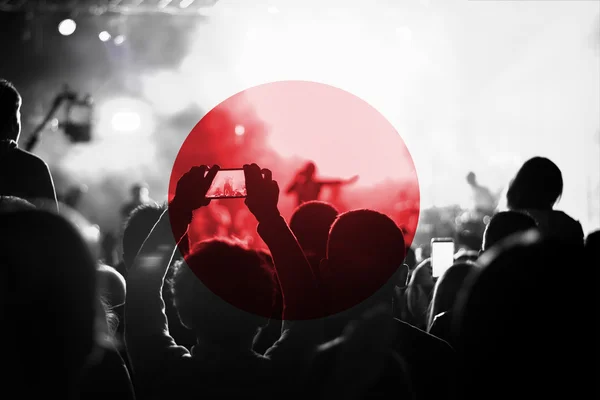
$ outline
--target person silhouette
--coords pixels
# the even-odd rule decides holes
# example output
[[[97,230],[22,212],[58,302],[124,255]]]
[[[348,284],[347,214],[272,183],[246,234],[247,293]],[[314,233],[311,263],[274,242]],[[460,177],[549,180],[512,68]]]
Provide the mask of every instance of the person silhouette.
[[[303,169],[298,172],[295,178],[289,186],[286,191],[287,194],[294,194],[296,197],[297,206],[309,201],[318,201],[322,190],[326,186],[331,186],[336,187],[353,183],[358,180],[358,175],[346,180],[339,179],[327,180],[315,179],[316,171],[316,165],[312,162],[308,162]]]
[[[535,220],[539,229],[544,235],[562,239],[581,249],[584,244],[584,235],[581,223],[562,211],[556,210],[555,206],[563,195],[563,179],[561,169],[548,158],[536,156],[526,161],[521,167],[510,183],[506,196],[508,210],[525,212]]]
[[[133,185],[130,192],[131,196],[129,202],[124,205],[121,210],[121,216],[125,221],[135,209],[140,206],[146,204],[151,204],[155,203],[149,196],[149,191],[148,187],[143,184],[138,183]]]
[[[486,215],[492,215],[497,205],[497,201],[493,194],[488,188],[483,186],[478,183],[477,178],[474,172],[469,172],[466,178],[467,182],[471,188],[472,192],[473,209],[476,213]]]
[[[21,131],[21,115],[20,110],[22,102],[21,96],[14,86],[8,81],[0,79],[0,195],[19,197],[42,206],[48,203],[48,207],[58,211],[58,205],[56,193],[52,177],[47,164],[41,158],[17,147]]]
[[[233,183],[233,178],[229,177],[228,176],[225,180],[224,187],[224,195],[227,196],[231,196],[234,194]]]

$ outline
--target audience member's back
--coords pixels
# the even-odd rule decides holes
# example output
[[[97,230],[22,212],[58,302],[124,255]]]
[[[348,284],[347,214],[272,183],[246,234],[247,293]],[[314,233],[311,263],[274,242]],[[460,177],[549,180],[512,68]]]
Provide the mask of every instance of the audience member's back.
[[[462,388],[464,399],[499,398],[588,398],[589,384],[593,383],[593,354],[590,350],[585,321],[589,316],[589,303],[573,301],[581,294],[577,288],[565,283],[564,272],[574,260],[560,241],[554,240],[542,241],[540,235],[533,230],[516,237],[512,237],[482,257],[481,262],[483,269],[470,278],[465,291],[456,308],[459,343],[457,347],[464,361]]]
[[[163,341],[153,337],[145,339],[140,333],[133,333],[132,325],[138,331],[155,331],[159,326],[144,326],[158,321],[145,321],[143,315],[127,315],[131,322],[126,331],[127,343],[141,393],[149,398],[181,398],[193,396],[205,396],[209,398],[236,398],[240,396],[267,395],[264,388],[273,386],[270,360],[252,351],[253,340],[259,328],[266,323],[266,319],[243,310],[244,306],[255,306],[263,310],[273,306],[275,293],[273,271],[265,265],[262,256],[238,243],[216,239],[198,243],[184,262],[176,263],[171,285],[174,302],[182,324],[197,336],[197,344],[189,351],[175,344],[166,335]],[[134,289],[129,289],[128,295],[139,295]],[[128,296],[130,306],[132,298]]]
[[[21,96],[11,83],[0,79],[0,195],[20,197],[30,201],[42,204],[51,203],[52,208],[58,209],[56,195],[52,178],[48,167],[42,159],[26,151],[19,149],[18,142],[21,131],[20,111],[21,103]]]
[[[316,201],[310,201],[303,204],[296,208],[290,220],[290,228],[296,237],[305,255],[311,266],[313,273],[318,280],[323,301],[326,301],[327,294],[330,290],[327,287],[327,280],[322,276],[321,265],[321,260],[325,258],[328,238],[330,229],[338,215],[338,210],[326,202]]]
[[[132,266],[135,259],[144,242],[166,208],[153,204],[146,205],[142,205],[136,208],[130,213],[128,218],[125,223],[122,238],[122,246],[121,244],[122,256],[127,271]]]
[[[1,313],[1,340],[4,344],[3,361],[6,367],[2,374],[6,381],[2,389],[9,392],[11,387],[22,398],[50,397],[68,399],[77,397],[78,380],[94,344],[94,326],[97,310],[95,263],[83,240],[72,226],[60,217],[47,212],[34,210],[0,214],[0,251],[2,255],[0,273],[4,276],[0,279]]]
[[[405,258],[405,247],[402,232],[390,218],[377,212],[368,210],[357,210],[340,215],[331,228],[327,251],[326,267],[329,271],[332,295],[343,302],[333,302],[334,310],[341,311],[353,302],[362,299],[362,303],[351,309],[329,318],[327,324],[331,333],[343,327],[343,322],[359,318],[359,314],[376,305],[385,304],[391,319],[393,290],[395,283],[395,274]],[[455,360],[454,352],[447,343],[425,332],[399,320],[395,320],[397,329],[396,340],[393,341],[393,348],[406,362],[417,398],[452,398],[453,373]],[[372,293],[370,297],[366,298],[367,293]]]
[[[13,145],[5,142],[4,144],[0,143],[0,193],[3,195],[17,196],[28,200],[35,203],[40,202],[44,204],[52,202],[56,208],[56,199],[52,198],[54,191],[48,167],[45,162],[38,157]]]
[[[593,282],[598,282],[600,275],[600,230],[590,233],[586,239],[585,248],[586,270],[590,270],[590,275],[594,278]],[[592,302],[596,310],[600,309],[600,298],[598,295],[600,291],[596,290],[594,292],[594,298]],[[598,341],[600,340],[600,336],[598,330],[598,323],[595,324],[596,350],[599,357],[600,355],[600,346],[598,346]]]
[[[525,213],[513,211],[507,211],[495,214],[491,219],[485,229],[483,241],[481,249],[485,251],[510,236],[514,234],[536,228],[537,224],[535,220]]]
[[[426,259],[417,266],[410,276],[408,283],[403,295],[404,307],[400,310],[400,319],[420,329],[427,330],[427,315],[435,283],[433,279],[431,261],[430,259]]]
[[[282,330],[283,300],[277,277],[276,279],[275,292],[275,303],[271,317],[268,322],[267,325],[259,329],[259,333],[255,337],[253,345],[253,350],[259,354],[264,355],[268,349],[272,347],[275,342],[280,338]],[[275,277],[277,276],[272,257],[268,251],[263,250],[259,250],[258,253],[264,261],[264,265],[273,271]]]
[[[458,296],[466,279],[476,268],[475,264],[470,261],[465,263],[457,263],[450,267],[437,281],[434,290],[428,314],[428,332],[444,340],[453,345],[455,340],[452,336],[452,330],[453,310]]]
[[[560,198],[563,191],[563,180],[561,171],[551,160],[541,157],[534,157],[523,164],[510,184],[506,197],[508,208],[515,211],[525,211],[533,217],[543,235],[563,240],[579,247],[583,245],[583,231],[580,223],[561,211],[553,210],[553,208]]]
[[[142,205],[134,209],[129,215],[123,231],[121,248],[125,274],[132,265],[137,255],[143,244],[164,211],[165,207],[150,203]],[[188,329],[182,326],[177,315],[172,299],[172,294],[167,285],[164,285],[162,293],[165,304],[165,310],[168,320],[170,333],[179,345],[183,346],[189,349],[196,343],[196,339],[193,333]],[[171,280],[173,273],[173,268],[170,267],[167,273],[166,280]],[[123,333],[123,325],[121,325],[118,332]],[[164,241],[168,243],[171,238],[164,238]],[[118,311],[122,316],[122,310]]]
[[[307,397],[321,399],[341,398],[348,399],[386,399],[397,398],[410,400],[416,397],[411,384],[410,372],[406,361],[391,345],[395,339],[397,324],[387,314],[384,307],[379,307],[366,312],[361,321],[353,321],[345,330],[343,336],[318,347],[313,359],[307,386]]]
[[[319,273],[319,264],[326,254],[326,249],[329,231],[339,212],[328,203],[319,201],[310,201],[302,204],[295,210],[290,220],[290,228],[296,237],[315,273]]]
[[[600,269],[600,229],[589,234],[586,238],[585,245],[585,249],[584,249],[588,265],[597,273]]]

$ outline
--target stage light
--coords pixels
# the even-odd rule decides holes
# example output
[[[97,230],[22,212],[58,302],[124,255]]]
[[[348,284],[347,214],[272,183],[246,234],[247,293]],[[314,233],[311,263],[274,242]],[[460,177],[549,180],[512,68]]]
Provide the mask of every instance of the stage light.
[[[243,136],[245,133],[245,127],[241,125],[236,125],[235,128],[235,134],[238,136]]]
[[[123,35],[119,35],[114,38],[114,42],[116,45],[120,45],[125,41],[125,37]]]
[[[139,99],[131,98],[117,98],[100,104],[98,107],[97,118],[97,125],[95,130],[98,134],[99,139],[110,139],[114,137],[119,137],[126,136],[139,139],[151,135],[155,127],[155,119],[151,107],[145,102]]]
[[[99,33],[99,39],[104,42],[110,40],[111,36],[107,31],[103,31]]]
[[[114,130],[118,132],[130,132],[135,131],[139,129],[141,125],[141,118],[139,114],[133,111],[125,110],[116,112],[112,118],[111,123]]]
[[[96,185],[105,178],[106,173],[116,173],[120,176],[139,176],[141,170],[147,166],[156,168],[158,162],[157,143],[153,137],[156,126],[156,119],[150,106],[141,99],[129,97],[120,97],[107,100],[98,101],[95,114],[94,140],[84,146],[75,146],[62,158],[61,165],[72,176],[86,181],[89,186]]]
[[[74,20],[70,19],[66,19],[62,21],[61,21],[58,26],[59,33],[64,36],[68,36],[72,34],[73,34],[76,29],[76,24]]]
[[[195,0],[182,0],[179,5],[180,8],[186,8],[191,5],[194,1]]]

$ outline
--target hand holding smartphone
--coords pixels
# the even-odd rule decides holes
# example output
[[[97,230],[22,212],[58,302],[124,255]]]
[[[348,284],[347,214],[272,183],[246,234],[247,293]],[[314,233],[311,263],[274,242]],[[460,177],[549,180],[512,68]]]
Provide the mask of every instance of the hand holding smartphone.
[[[435,238],[431,240],[431,263],[434,278],[437,278],[444,274],[454,263],[455,244],[453,238]]]

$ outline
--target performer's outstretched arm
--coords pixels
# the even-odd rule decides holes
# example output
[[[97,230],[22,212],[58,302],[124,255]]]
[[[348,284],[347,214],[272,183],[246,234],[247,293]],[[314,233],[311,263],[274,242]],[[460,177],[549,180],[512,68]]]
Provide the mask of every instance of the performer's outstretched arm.
[[[351,178],[346,180],[339,179],[331,180],[319,180],[318,183],[322,185],[332,186],[335,185],[343,185],[355,183],[358,179],[358,176],[355,176]]]

